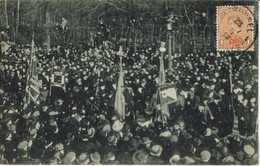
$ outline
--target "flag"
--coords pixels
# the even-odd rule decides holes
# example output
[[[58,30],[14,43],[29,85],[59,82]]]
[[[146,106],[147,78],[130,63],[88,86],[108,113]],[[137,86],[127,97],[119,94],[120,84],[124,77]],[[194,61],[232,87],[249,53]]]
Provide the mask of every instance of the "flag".
[[[177,101],[177,92],[173,84],[165,84],[165,85],[160,87],[159,89],[160,93],[160,98],[161,104],[169,104],[173,103]]]
[[[122,67],[122,57],[120,57],[120,70],[118,82],[117,87],[115,99],[114,106],[115,111],[118,119],[122,121],[125,119],[125,98],[123,93],[124,85],[124,81],[123,79],[124,75]]]
[[[163,57],[161,57],[160,59],[160,63],[159,80],[159,87],[157,91],[157,101],[156,99],[157,105],[157,109],[156,116],[155,120],[160,122],[164,124],[167,123],[167,120],[170,115],[169,112],[169,108],[167,103],[162,103],[160,91],[160,88],[165,85],[166,80],[165,77],[164,64]]]
[[[29,65],[29,69],[27,71],[27,77],[26,83],[25,96],[24,100],[25,100],[24,108],[27,108],[28,106],[31,102],[32,100],[35,104],[36,103],[38,98],[40,94],[40,87],[41,87],[40,83],[38,79],[37,64],[37,60],[35,54],[35,53],[34,34],[33,33],[31,48],[31,52],[30,56],[31,56]]]

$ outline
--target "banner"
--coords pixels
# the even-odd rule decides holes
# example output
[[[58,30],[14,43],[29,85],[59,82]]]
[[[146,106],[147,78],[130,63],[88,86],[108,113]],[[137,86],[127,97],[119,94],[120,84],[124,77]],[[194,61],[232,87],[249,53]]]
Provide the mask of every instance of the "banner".
[[[124,75],[122,67],[122,57],[120,57],[120,70],[118,82],[117,87],[116,93],[114,106],[116,113],[117,116],[119,120],[123,121],[125,118],[125,97],[123,93],[124,87]]]
[[[63,73],[64,72],[58,71],[60,72],[54,72],[52,73],[51,82],[51,86],[60,87],[64,89],[65,92],[65,77]]]

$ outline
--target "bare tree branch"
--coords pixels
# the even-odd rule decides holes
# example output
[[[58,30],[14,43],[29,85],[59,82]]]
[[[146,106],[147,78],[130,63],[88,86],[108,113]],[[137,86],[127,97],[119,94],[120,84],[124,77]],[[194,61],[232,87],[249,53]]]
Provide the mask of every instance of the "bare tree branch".
[[[120,8],[112,3],[108,2],[103,2],[112,6],[118,10],[122,11],[129,14],[129,12],[125,10]]]
[[[183,3],[183,4],[185,12],[185,16],[186,16],[188,20],[190,25],[192,25],[191,21],[188,15],[187,8],[184,2]]]

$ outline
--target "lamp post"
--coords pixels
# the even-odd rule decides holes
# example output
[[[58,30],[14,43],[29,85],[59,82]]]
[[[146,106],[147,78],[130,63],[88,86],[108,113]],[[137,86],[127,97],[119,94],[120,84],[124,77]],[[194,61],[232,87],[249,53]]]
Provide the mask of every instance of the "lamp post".
[[[173,35],[172,37],[173,25],[174,21],[173,14],[170,14],[169,18],[167,20],[168,23],[167,24],[168,37],[169,41],[168,40],[169,45],[168,54],[168,71],[169,75],[172,75],[173,70],[172,67],[172,58],[173,60],[172,53],[172,41]]]

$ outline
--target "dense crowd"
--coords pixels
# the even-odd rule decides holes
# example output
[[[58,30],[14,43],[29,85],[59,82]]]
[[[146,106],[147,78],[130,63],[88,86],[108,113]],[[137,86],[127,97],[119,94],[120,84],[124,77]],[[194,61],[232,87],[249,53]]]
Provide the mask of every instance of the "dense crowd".
[[[30,58],[30,45],[13,47],[8,52],[1,55],[1,100],[0,125],[1,139],[1,163],[44,164],[254,164],[258,162],[257,140],[256,135],[257,100],[256,96],[257,88],[257,67],[254,52],[240,53],[223,53],[175,54],[171,57],[173,66],[173,74],[167,74],[169,55],[164,55],[165,68],[167,82],[175,83],[178,93],[178,100],[169,106],[170,115],[165,125],[156,119],[156,105],[154,101],[158,87],[159,65],[159,58],[161,54],[155,45],[148,46],[140,49],[136,52],[131,49],[113,49],[108,42],[97,48],[79,46],[75,47],[70,46],[66,48],[55,47],[48,53],[45,46],[37,47],[36,51],[38,75],[41,85],[42,93],[37,104],[31,104],[24,110],[24,100],[26,81],[26,73],[28,69]],[[126,104],[126,117],[124,122],[118,121],[115,115],[114,104],[119,68],[119,56],[123,56],[123,62]],[[53,87],[50,95],[50,79],[53,66],[64,71],[66,86],[65,91],[61,88]],[[232,132],[234,125],[233,121],[237,121],[237,132]],[[230,83],[230,75],[232,79]]]

